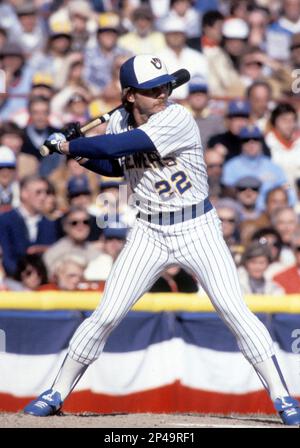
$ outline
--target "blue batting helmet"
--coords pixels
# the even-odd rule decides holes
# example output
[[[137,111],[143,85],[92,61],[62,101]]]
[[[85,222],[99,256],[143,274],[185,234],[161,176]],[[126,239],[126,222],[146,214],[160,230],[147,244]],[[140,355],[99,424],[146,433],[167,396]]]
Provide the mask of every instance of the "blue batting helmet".
[[[129,59],[121,66],[120,73],[120,81],[122,89],[130,87],[141,89],[149,89],[175,81],[174,76],[169,74],[165,65],[158,57],[146,54],[148,55],[138,55]]]

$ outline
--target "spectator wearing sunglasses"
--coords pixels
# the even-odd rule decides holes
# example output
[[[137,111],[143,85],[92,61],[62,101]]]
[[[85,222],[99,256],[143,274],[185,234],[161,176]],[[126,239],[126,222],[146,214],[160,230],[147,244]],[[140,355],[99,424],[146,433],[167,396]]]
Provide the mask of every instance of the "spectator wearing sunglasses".
[[[291,247],[294,253],[295,259],[296,261],[294,265],[278,274],[273,277],[274,281],[280,285],[281,285],[284,290],[286,294],[296,294],[300,293],[300,231],[299,226],[292,238]]]
[[[281,167],[277,165],[268,157],[263,154],[263,136],[260,130],[256,126],[250,125],[249,126],[242,128],[239,135],[241,141],[241,145],[242,150],[241,154],[226,162],[224,166],[222,181],[227,187],[233,187],[240,178],[247,176],[252,176],[254,173],[262,183],[257,201],[257,209],[264,210],[266,192],[275,187],[282,185],[287,185],[287,178]],[[294,193],[290,192],[290,196]]]
[[[238,202],[241,206],[241,220],[256,219],[260,214],[256,208],[256,204],[260,189],[261,185],[261,181],[257,178],[253,176],[246,176],[239,179],[235,185],[236,194],[236,198]]]
[[[89,215],[85,209],[81,207],[72,207],[65,215],[62,220],[62,226],[65,233],[65,236],[61,238],[44,253],[44,261],[47,267],[49,274],[52,275],[54,264],[66,254],[73,254],[81,257],[85,260],[86,264],[98,255],[99,255],[99,251],[95,249],[92,243],[88,241],[90,230],[90,219]]]

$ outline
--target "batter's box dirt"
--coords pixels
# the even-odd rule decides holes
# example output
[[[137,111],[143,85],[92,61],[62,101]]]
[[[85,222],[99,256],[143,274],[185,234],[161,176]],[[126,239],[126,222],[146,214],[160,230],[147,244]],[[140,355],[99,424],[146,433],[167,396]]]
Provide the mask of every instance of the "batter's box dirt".
[[[35,417],[18,413],[2,413],[0,416],[0,428],[151,428],[155,429],[160,428],[234,428],[249,428],[253,427],[270,428],[285,428],[277,416],[257,414],[253,415],[242,415],[236,414],[228,415],[182,414],[124,414],[120,413],[116,414],[95,414],[91,413],[73,414],[62,414],[61,416],[47,417]]]

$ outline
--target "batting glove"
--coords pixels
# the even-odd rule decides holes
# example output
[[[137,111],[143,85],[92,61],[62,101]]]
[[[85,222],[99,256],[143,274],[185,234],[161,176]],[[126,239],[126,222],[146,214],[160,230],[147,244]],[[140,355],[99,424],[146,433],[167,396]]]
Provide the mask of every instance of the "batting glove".
[[[50,153],[51,154],[57,152],[55,153],[63,154],[62,150],[61,149],[61,145],[62,143],[67,141],[67,140],[64,134],[62,133],[57,132],[50,135],[47,139],[44,144],[49,149]]]
[[[80,127],[80,123],[78,122],[72,122],[68,124],[67,124],[63,130],[63,132],[65,136],[67,141],[70,141],[77,138],[83,137],[85,135],[81,132]]]

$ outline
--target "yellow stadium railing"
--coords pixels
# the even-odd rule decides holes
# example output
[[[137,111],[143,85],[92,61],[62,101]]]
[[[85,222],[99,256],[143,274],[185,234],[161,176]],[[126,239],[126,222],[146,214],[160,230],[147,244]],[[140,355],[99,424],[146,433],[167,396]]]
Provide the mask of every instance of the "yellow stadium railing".
[[[43,291],[39,292],[0,292],[0,310],[94,310],[101,299],[102,294],[98,292],[88,291],[69,292],[61,291]],[[133,308],[134,311],[158,312],[166,311],[207,312],[212,312],[215,310],[206,296],[195,294],[173,293],[147,293],[139,300]],[[300,314],[300,294],[293,295],[277,296],[259,295],[250,295],[245,297],[246,303],[253,312],[260,313],[281,313]]]

